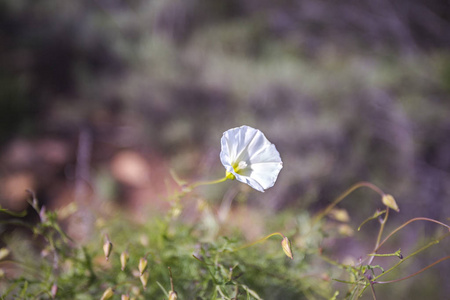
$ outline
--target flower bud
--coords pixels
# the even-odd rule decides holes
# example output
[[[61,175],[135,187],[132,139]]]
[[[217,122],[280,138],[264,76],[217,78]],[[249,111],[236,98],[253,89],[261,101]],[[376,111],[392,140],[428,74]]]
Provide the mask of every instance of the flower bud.
[[[10,250],[7,248],[1,248],[0,251],[0,260],[4,259],[6,257],[10,254]]]
[[[293,253],[292,255],[291,245],[289,239],[286,237],[284,237],[281,243],[282,247],[283,250],[286,255],[287,256],[291,259],[293,259]]]
[[[106,300],[111,298],[114,294],[114,292],[112,288],[110,286],[109,288],[105,290],[101,298],[101,300]]]
[[[401,253],[401,249],[399,249],[399,250],[395,252],[395,255],[401,259],[403,259],[403,255]]]
[[[139,236],[139,242],[140,242],[142,246],[147,247],[149,244],[149,240],[147,236],[142,234],[142,235]]]
[[[140,288],[134,285],[131,288],[131,289],[130,293],[132,294],[132,298],[130,299],[135,299],[137,297],[141,295],[141,291]]]
[[[46,212],[46,207],[44,206],[42,206],[39,212],[40,219],[42,223],[44,223],[48,221],[48,220]]]
[[[113,245],[109,240],[108,238],[107,238],[103,246],[103,249],[106,260],[108,260],[110,255],[112,251]]]
[[[121,296],[121,300],[130,300],[130,296],[127,294],[122,294]]]
[[[148,272],[144,272],[146,273],[143,273],[140,277],[141,282],[144,289],[146,289],[146,288],[148,281],[149,276]]]
[[[145,272],[147,268],[148,262],[146,258],[140,258],[138,269],[139,269],[140,276],[142,276],[144,272]]]
[[[171,291],[169,292],[169,296],[168,300],[176,300],[177,298],[177,293],[175,291]]]
[[[344,209],[334,209],[330,211],[329,216],[336,220],[340,222],[346,223],[350,221],[350,218],[346,210]]]
[[[383,204],[388,207],[398,212],[399,212],[399,208],[395,200],[392,195],[386,194],[384,196],[383,194],[382,200]]]
[[[327,281],[327,282],[331,280],[328,274],[324,272],[324,273],[321,274],[320,277],[322,280]]]
[[[125,268],[128,260],[129,259],[129,255],[128,251],[125,251],[121,253],[120,258],[121,265],[121,269],[123,272]]]
[[[55,299],[56,297],[57,292],[58,288],[59,287],[55,284],[57,283],[54,283],[51,288],[51,292],[50,290],[52,298]]]
[[[339,234],[343,235],[344,236],[350,237],[354,235],[354,231],[349,225],[345,224],[342,224],[338,226],[338,230]]]

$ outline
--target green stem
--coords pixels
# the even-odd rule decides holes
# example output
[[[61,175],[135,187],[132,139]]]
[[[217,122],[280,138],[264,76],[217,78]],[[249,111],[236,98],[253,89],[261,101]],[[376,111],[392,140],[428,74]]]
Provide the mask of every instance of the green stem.
[[[7,214],[11,216],[18,217],[24,217],[27,213],[27,211],[18,212],[14,212],[7,209],[5,209],[1,207],[0,208],[0,212]]]
[[[367,283],[361,282],[363,281],[358,282],[352,281],[348,281],[334,278],[331,280],[333,280],[337,282],[348,284],[357,285],[362,285],[367,286]]]
[[[135,282],[134,280],[126,280],[121,282],[120,282],[116,284],[113,288],[114,289],[116,289],[122,286],[132,285],[136,283]]]
[[[343,193],[338,197],[320,213],[314,218],[313,224],[317,222],[329,213],[334,207],[351,193],[357,189],[363,187],[367,187],[373,190],[382,196],[385,194],[382,190],[373,184],[368,182],[358,182],[352,186]]]
[[[219,285],[216,285],[216,289],[220,295],[221,295],[222,299],[228,299],[230,298],[226,296],[221,289]]]
[[[445,227],[450,231],[450,226],[447,225],[441,222],[437,221],[436,220],[423,217],[419,217],[411,219],[400,226],[390,233],[378,246],[375,250],[376,251],[394,234],[403,228],[407,225],[415,221],[419,221],[420,220],[432,222],[436,223]]]
[[[394,253],[383,254],[379,254],[371,253],[373,254],[368,254],[368,256],[384,257],[390,257],[394,256],[399,257],[400,253],[400,250]]]
[[[169,297],[169,295],[165,288],[162,286],[162,284],[157,281],[156,282],[157,284],[161,290],[162,290],[166,297]]]
[[[323,254],[319,254],[321,255],[319,257],[323,259],[325,261],[332,265],[339,267],[343,269],[352,268],[353,270],[357,270],[353,266],[342,264],[330,258]]]
[[[343,269],[347,269],[350,268],[359,273],[360,277],[366,282],[358,281],[347,281],[333,278],[335,281],[348,284],[352,284],[355,286],[363,285],[364,286],[362,292],[358,295],[361,295],[364,290],[369,286],[371,286],[372,292],[372,294],[375,300],[376,300],[376,296],[375,296],[373,288],[372,283],[361,271],[361,270],[349,265],[346,265],[338,263],[338,262],[331,259],[324,255],[320,255],[320,257],[330,264],[334,265]]]
[[[171,291],[174,291],[173,277],[172,276],[171,267],[168,267],[170,279]]]
[[[275,232],[265,237],[248,244],[244,244],[246,245],[240,247],[233,250],[231,251],[234,252],[243,249],[247,248],[256,244],[264,241],[273,236],[278,235],[280,235],[284,240],[285,236],[284,235],[278,232]]]
[[[386,212],[383,221],[381,221],[380,229],[378,234],[375,246],[373,251],[372,254],[376,254],[377,250],[378,250],[381,239],[384,229],[386,223],[389,216],[389,207],[386,207]],[[370,265],[373,261],[375,258],[375,256],[371,256],[368,263]]]
[[[372,281],[370,284],[372,295],[374,300],[378,300],[377,299],[373,285]]]
[[[211,181],[202,181],[194,183],[188,186],[187,189],[193,189],[199,186],[206,185],[210,185],[220,183],[225,181],[229,178],[225,177],[224,177],[222,178],[217,180]]]
[[[373,278],[372,282],[374,282],[379,278],[389,273],[399,266],[401,264],[412,257],[432,246],[439,243],[440,241],[449,236],[450,236],[450,233],[448,233],[431,242],[419,249],[409,255],[405,257],[393,266],[381,274]],[[362,294],[367,287],[365,287],[361,293]],[[437,263],[445,259],[442,259],[435,263]],[[430,265],[431,266],[435,264]]]
[[[401,260],[392,267],[376,277],[373,279],[375,280],[378,278],[387,274],[397,267],[399,265],[410,258],[421,252],[434,245],[439,243],[439,242],[445,238],[450,235],[450,233],[448,233],[431,242],[407,256],[402,260]]]
[[[419,274],[424,271],[441,262],[445,260],[450,259],[450,256],[446,256],[438,260],[424,268],[410,275],[399,279],[388,281],[374,281],[373,283],[381,284],[392,283],[408,279]]]
[[[386,210],[382,210],[384,211],[378,211],[372,216],[362,222],[358,228],[357,231],[360,231],[361,227],[368,222],[377,218],[381,216],[381,215],[386,213]]]

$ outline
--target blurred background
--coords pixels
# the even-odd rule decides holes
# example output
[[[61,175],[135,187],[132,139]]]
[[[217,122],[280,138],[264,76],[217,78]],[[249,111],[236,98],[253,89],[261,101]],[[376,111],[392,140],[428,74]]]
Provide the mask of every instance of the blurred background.
[[[27,209],[28,189],[35,191],[40,201],[50,208],[61,207],[73,201],[94,205],[112,201],[142,219],[167,207],[163,199],[172,183],[170,169],[187,181],[222,178],[224,171],[219,159],[221,135],[228,129],[246,124],[259,129],[276,145],[285,164],[275,186],[262,195],[232,181],[205,192],[211,201],[220,201],[227,190],[234,189],[246,195],[250,208],[270,215],[287,209],[316,212],[357,181],[370,181],[395,197],[402,212],[392,215],[391,220],[396,226],[413,217],[422,216],[449,223],[450,211],[450,5],[449,0],[351,1],[300,0],[283,1],[249,0],[210,1],[190,0],[86,0],[70,1],[44,0],[0,0],[0,206],[18,211]],[[419,276],[392,286],[403,293],[397,299],[443,298],[450,294],[448,262],[443,262]],[[347,208],[356,226],[382,204],[378,196],[369,189],[354,192],[341,206]],[[397,238],[405,251],[427,237],[435,235],[436,225],[414,224]],[[442,246],[404,270],[409,274],[448,254]],[[358,245],[348,244],[338,251],[358,255]]]

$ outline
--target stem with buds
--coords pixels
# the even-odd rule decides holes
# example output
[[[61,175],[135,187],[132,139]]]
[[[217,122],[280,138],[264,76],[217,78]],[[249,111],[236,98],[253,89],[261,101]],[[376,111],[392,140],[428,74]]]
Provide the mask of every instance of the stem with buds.
[[[369,182],[358,182],[352,186],[343,193],[338,197],[320,213],[314,218],[313,222],[314,224],[316,223],[325,216],[339,203],[350,194],[357,189],[363,187],[367,187],[373,190],[383,197],[385,194],[382,190],[373,184]]]

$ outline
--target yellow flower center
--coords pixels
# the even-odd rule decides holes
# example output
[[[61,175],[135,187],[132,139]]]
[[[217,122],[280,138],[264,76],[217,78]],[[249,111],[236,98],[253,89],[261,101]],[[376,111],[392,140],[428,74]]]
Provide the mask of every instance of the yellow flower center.
[[[245,169],[246,167],[247,169],[248,164],[244,161],[240,161],[239,163],[235,163],[233,166],[234,171],[239,174],[240,171]]]
[[[235,162],[237,163],[233,164],[233,168],[235,173],[240,174],[241,171],[248,167],[248,165],[245,161],[241,161],[239,162]],[[233,180],[235,179],[235,175],[230,172],[226,172],[226,177],[229,179]]]

